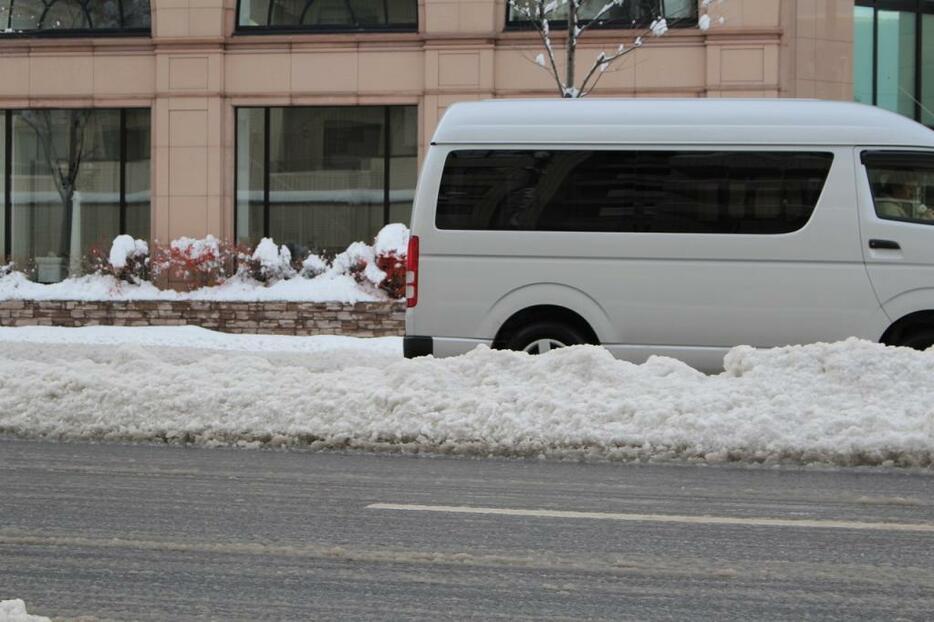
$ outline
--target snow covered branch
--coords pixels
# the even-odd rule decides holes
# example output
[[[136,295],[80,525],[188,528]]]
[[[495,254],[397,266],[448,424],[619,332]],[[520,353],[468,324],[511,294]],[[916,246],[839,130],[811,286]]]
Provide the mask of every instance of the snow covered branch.
[[[570,98],[583,97],[593,91],[602,76],[614,62],[641,47],[650,39],[661,37],[668,33],[670,20],[679,20],[693,16],[693,12],[689,15],[673,13],[663,14],[663,3],[659,1],[656,12],[648,27],[634,37],[630,43],[620,43],[614,52],[608,53],[604,50],[599,53],[579,83],[576,78],[576,52],[581,36],[592,26],[620,19],[623,9],[628,8],[636,0],[507,0],[511,13],[526,22],[538,32],[546,51],[535,56],[534,63],[550,74],[554,80],[560,96]],[[551,32],[551,24],[557,21],[565,22],[567,29],[563,78],[557,59]],[[725,0],[700,0],[697,28],[707,32],[714,20],[711,14],[712,7],[722,4]],[[721,25],[725,20],[721,15],[715,19]],[[603,2],[599,9],[592,10],[599,2]]]

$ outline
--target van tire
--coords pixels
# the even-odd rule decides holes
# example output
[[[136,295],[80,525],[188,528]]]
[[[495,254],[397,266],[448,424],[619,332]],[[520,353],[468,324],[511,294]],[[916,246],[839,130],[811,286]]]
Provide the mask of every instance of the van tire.
[[[898,345],[924,351],[934,345],[934,328],[927,328],[925,329],[916,330],[906,334],[900,341]]]
[[[506,344],[507,349],[519,351],[526,351],[532,354],[542,354],[542,346],[547,349],[588,343],[587,338],[576,329],[565,324],[554,322],[540,322],[531,324],[520,329],[510,336]],[[539,346],[532,345],[539,342]]]

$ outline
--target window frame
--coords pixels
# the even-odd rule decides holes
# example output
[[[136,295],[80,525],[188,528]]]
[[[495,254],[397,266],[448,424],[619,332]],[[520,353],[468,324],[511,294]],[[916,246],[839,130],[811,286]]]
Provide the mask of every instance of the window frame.
[[[876,192],[871,177],[871,166],[878,166],[878,162],[871,162],[876,158],[887,160],[893,165],[907,166],[919,157],[927,159],[932,165],[926,169],[934,172],[934,151],[893,150],[866,149],[860,152],[860,162],[863,166],[865,178],[869,188],[874,217],[881,221],[888,222],[896,222],[926,226],[934,226],[934,219],[907,218],[895,216],[886,216],[879,213]],[[907,170],[918,170],[918,166]]]
[[[63,29],[44,29],[9,31],[4,30],[12,25],[12,9],[7,17],[6,25],[0,23],[0,39],[59,38],[87,38],[96,37],[107,38],[130,37],[151,37],[152,29],[152,12],[153,0],[148,0],[149,6],[149,27],[93,28]],[[121,19],[123,19],[123,0],[117,0],[120,8]],[[0,0],[8,2],[11,7],[15,0]]]
[[[914,109],[913,120],[920,122],[922,118],[923,78],[924,32],[923,21],[923,15],[934,15],[934,0],[854,0],[854,7],[873,8],[872,87],[872,105],[878,106],[878,58],[879,42],[878,19],[879,11],[894,11],[912,13],[915,17],[915,54],[913,107]]]
[[[415,22],[395,25],[369,26],[361,27],[355,26],[325,25],[321,26],[315,25],[241,25],[240,20],[242,0],[236,0],[236,6],[234,36],[271,35],[329,34],[345,34],[350,33],[357,34],[380,33],[415,33],[419,31],[418,9],[417,0],[410,0],[416,3],[415,10]],[[383,3],[388,17],[388,10],[385,0],[375,0]],[[306,10],[308,5],[311,0],[306,0]],[[272,7],[274,0],[270,0],[270,8]]]
[[[652,17],[642,22],[633,22],[621,23],[617,21],[602,21],[592,24],[590,19],[580,19],[579,25],[587,25],[590,30],[633,30],[638,31],[648,29],[652,21]],[[510,1],[506,0],[504,32],[523,32],[534,31],[535,27],[530,20],[515,20],[510,18]],[[697,12],[693,17],[671,18],[666,18],[669,29],[686,29],[698,27],[700,14],[695,3],[694,7]],[[567,32],[568,21],[564,20],[548,20],[552,33]]]
[[[4,264],[12,260],[12,234],[13,188],[12,180],[13,166],[13,141],[12,120],[15,113],[29,108],[9,108],[0,110],[5,127],[3,151],[4,155],[3,169],[0,174],[4,175],[4,200],[2,205],[4,222],[4,239],[0,241],[0,258]],[[128,208],[126,179],[127,173],[127,114],[129,110],[142,109],[149,110],[151,115],[151,108],[84,108],[88,110],[120,110],[119,165],[120,174],[119,185],[119,234],[127,234],[127,212]],[[152,209],[153,203],[150,195],[150,236],[151,238]],[[152,160],[151,119],[150,115],[150,163]],[[150,194],[152,189],[150,184]]]
[[[271,122],[271,109],[276,108],[332,108],[336,106],[245,106],[234,106],[235,128],[239,117],[240,110],[263,110],[263,183],[262,194],[263,198],[262,237],[270,237],[271,206],[270,189],[271,138],[270,134]],[[418,106],[414,104],[375,104],[377,105],[343,106],[350,108],[383,108],[384,135],[382,148],[383,152],[383,225],[391,224],[391,173],[392,147],[391,110],[395,108],[414,107],[417,115]],[[239,161],[238,163],[240,137],[239,131],[234,132],[234,182],[233,205],[234,239],[239,241],[241,228],[239,204]],[[416,145],[416,157],[419,149]],[[288,239],[281,243],[290,243]]]

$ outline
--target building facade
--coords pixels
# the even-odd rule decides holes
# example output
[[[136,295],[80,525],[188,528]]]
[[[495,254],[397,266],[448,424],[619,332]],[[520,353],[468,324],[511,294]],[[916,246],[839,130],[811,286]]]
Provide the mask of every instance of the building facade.
[[[298,250],[335,251],[355,240],[368,240],[384,223],[408,220],[419,162],[439,118],[453,102],[485,98],[557,96],[553,79],[534,62],[542,48],[537,33],[501,0],[0,0],[0,255],[34,271],[39,281],[52,282],[77,272],[119,232],[157,241],[211,235],[249,245],[268,235]],[[627,56],[603,77],[594,97],[810,97],[845,100],[856,99],[884,105],[929,122],[924,102],[934,85],[922,79],[929,60],[923,40],[934,2],[923,0],[728,0],[713,4],[712,15],[725,18],[705,32],[697,28],[700,0],[629,0],[606,25],[588,30],[577,55],[582,71],[600,51],[631,43],[660,9],[671,17],[671,31]],[[910,86],[911,100],[892,88]]]

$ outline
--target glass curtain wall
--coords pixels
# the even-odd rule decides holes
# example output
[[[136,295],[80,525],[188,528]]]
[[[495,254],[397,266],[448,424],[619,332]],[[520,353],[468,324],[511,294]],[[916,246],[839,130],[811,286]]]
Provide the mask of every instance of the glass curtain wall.
[[[609,10],[595,27],[621,28],[645,28],[654,20],[661,16],[665,16],[670,27],[692,27],[697,25],[698,15],[698,0],[630,0],[618,4]],[[531,24],[526,20],[524,8],[534,11],[538,0],[523,0],[514,5],[507,2],[507,26],[514,29],[530,28]],[[581,6],[578,14],[583,21],[590,20],[603,10],[606,2],[592,0]],[[561,22],[567,23],[567,3],[558,3],[554,15],[552,29],[559,29]]]
[[[149,34],[151,25],[150,0],[0,0],[0,35],[83,34],[97,35],[110,33],[129,34]]]
[[[355,241],[368,241],[388,222],[409,221],[417,174],[417,108],[413,106],[242,108],[237,110],[237,238],[239,243],[253,245],[263,237],[270,237],[291,247],[294,256],[310,252],[338,253]]]
[[[930,125],[934,124],[934,0],[856,0],[854,12],[854,99],[859,102],[876,105],[918,120]]]
[[[3,112],[9,132],[3,137],[10,164],[4,163],[5,219],[10,228],[5,243],[5,253],[19,268],[33,274],[38,282],[52,283],[84,272],[92,255],[106,256],[113,238],[124,232],[146,240],[149,236],[150,110],[90,109],[46,109],[42,110],[16,110]]]
[[[332,30],[394,30],[412,31],[417,30],[417,4],[415,0],[239,0],[238,13],[238,29],[258,31],[271,30]]]

